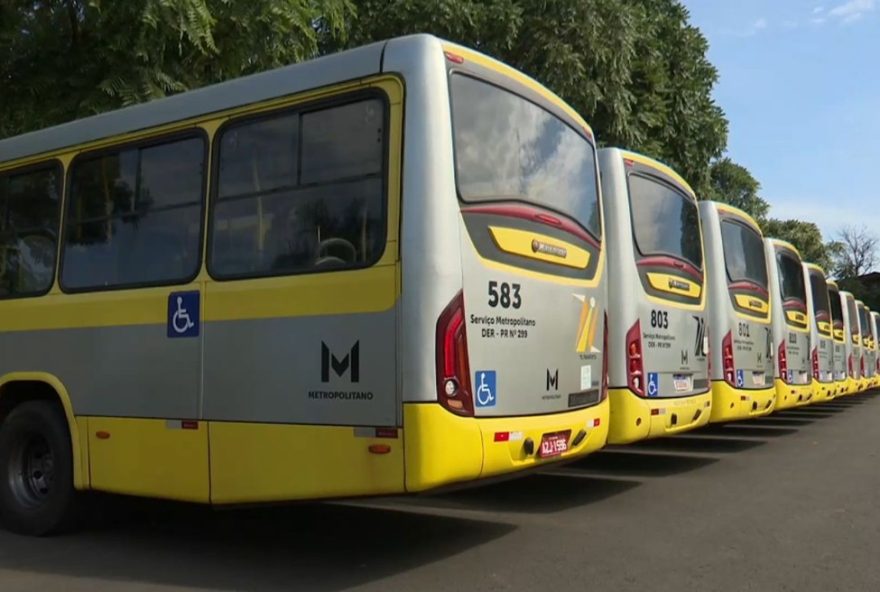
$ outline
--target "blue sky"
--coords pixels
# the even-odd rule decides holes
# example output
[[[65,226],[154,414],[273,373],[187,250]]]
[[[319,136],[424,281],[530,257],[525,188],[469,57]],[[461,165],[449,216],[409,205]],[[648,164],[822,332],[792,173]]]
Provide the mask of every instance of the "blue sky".
[[[828,240],[844,225],[864,225],[880,236],[880,177],[875,171],[880,168],[880,0],[683,0],[691,13],[691,21],[702,30],[710,44],[709,57],[721,75],[714,95],[730,122],[728,156],[749,169],[762,185],[761,195],[770,203],[772,217],[805,219],[817,223]]]

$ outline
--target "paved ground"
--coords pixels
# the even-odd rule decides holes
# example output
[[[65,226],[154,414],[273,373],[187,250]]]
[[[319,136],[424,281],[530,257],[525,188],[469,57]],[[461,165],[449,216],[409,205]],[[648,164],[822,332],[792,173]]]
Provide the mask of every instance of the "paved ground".
[[[285,508],[213,513],[197,509],[107,500],[113,517],[94,530],[70,536],[39,540],[0,533],[0,591],[36,591],[305,590],[448,591],[495,590],[586,590],[815,591],[880,589],[880,429],[880,394],[859,397],[638,446],[610,450],[575,464],[490,487],[437,496],[345,504],[311,504]]]

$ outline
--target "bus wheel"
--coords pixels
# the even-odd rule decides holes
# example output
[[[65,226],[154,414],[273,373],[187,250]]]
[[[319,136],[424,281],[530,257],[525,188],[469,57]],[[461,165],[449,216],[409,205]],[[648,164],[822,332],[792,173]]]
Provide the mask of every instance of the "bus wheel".
[[[0,425],[0,520],[7,529],[20,534],[41,536],[56,533],[70,526],[77,495],[73,485],[72,451],[66,418],[56,405],[45,401],[30,401],[17,406]]]

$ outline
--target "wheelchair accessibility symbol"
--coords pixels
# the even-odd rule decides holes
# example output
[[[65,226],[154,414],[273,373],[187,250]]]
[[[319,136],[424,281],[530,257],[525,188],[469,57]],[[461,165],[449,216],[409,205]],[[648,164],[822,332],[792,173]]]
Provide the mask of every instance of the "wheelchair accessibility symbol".
[[[167,337],[171,338],[186,337],[195,337],[199,335],[199,325],[200,299],[198,290],[188,292],[174,292],[170,294],[168,300]]]
[[[476,396],[476,406],[480,408],[483,407],[491,407],[495,406],[497,401],[496,380],[496,371],[492,370],[482,370],[475,373]]]
[[[648,397],[657,397],[659,393],[659,374],[656,372],[648,372],[647,393]]]
[[[737,370],[736,373],[736,383],[737,387],[744,387],[744,371],[742,370]]]

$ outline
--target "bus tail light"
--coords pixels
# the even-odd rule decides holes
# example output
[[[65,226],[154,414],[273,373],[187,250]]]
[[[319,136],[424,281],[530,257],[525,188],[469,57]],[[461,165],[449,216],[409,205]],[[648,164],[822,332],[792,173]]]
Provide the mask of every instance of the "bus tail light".
[[[628,330],[626,337],[627,379],[629,389],[640,397],[645,397],[644,374],[644,369],[642,353],[640,322],[637,320],[635,324]]]
[[[783,382],[787,382],[787,350],[786,345],[784,340],[779,344],[778,351],[778,365],[780,378]]]
[[[850,378],[854,378],[854,370],[853,357],[851,353],[850,353],[847,360],[848,374]]]
[[[609,381],[608,376],[608,364],[609,360],[608,347],[608,333],[609,331],[607,309],[604,314],[603,348],[602,351],[603,358],[602,363],[602,375],[600,397],[600,401],[605,400],[608,395],[608,385]]]
[[[732,343],[732,335],[730,331],[728,331],[722,341],[722,367],[724,379],[728,384],[735,387],[736,386],[734,362]]]
[[[474,408],[471,388],[463,293],[460,291],[443,311],[438,319],[436,334],[436,367],[438,386],[438,401],[448,410],[458,415],[474,416]]]
[[[860,376],[864,377],[866,375],[865,366],[865,360],[864,355],[860,357]]]
[[[812,359],[812,367],[813,377],[816,381],[820,379],[819,365],[818,356],[818,348],[813,348],[811,357]]]

